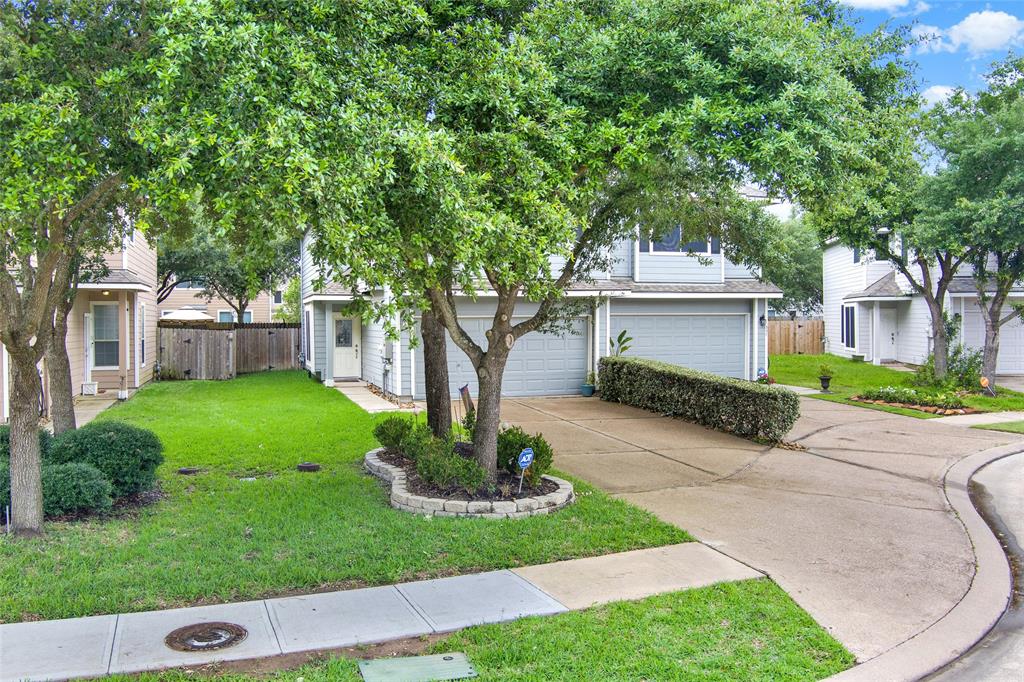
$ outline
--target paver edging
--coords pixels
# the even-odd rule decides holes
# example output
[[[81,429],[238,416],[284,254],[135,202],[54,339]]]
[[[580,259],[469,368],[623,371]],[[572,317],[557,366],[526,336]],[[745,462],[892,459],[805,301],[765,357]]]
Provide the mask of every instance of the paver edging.
[[[390,504],[394,508],[406,512],[429,516],[501,519],[515,519],[548,514],[572,503],[575,499],[573,486],[569,481],[545,474],[543,478],[558,485],[558,489],[550,493],[513,500],[484,501],[480,500],[465,501],[426,497],[411,493],[406,487],[406,474],[402,469],[382,461],[378,456],[385,448],[377,448],[365,454],[364,466],[369,473],[391,484]]]
[[[971,477],[984,466],[1002,458],[1024,452],[1019,442],[979,452],[958,461],[947,470],[943,482],[944,495],[958,517],[971,542],[975,556],[976,570],[969,588],[957,604],[938,620],[917,634],[874,658],[826,679],[837,682],[915,681],[946,666],[966,653],[986,635],[1003,615],[1012,597],[1012,576],[1009,562],[999,542],[970,499],[968,489]]]

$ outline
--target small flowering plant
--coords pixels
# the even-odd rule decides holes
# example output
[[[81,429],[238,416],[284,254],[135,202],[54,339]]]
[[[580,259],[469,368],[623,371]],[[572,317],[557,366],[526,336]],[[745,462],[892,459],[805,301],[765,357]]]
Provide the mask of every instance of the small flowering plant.
[[[763,368],[759,368],[757,375],[756,382],[760,384],[770,385],[776,383],[775,378],[769,375]]]

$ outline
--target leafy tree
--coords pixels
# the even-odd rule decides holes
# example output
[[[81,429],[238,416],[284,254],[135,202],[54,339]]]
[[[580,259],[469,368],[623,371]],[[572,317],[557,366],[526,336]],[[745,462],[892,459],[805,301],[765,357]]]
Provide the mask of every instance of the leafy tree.
[[[40,534],[43,522],[38,431],[39,384],[37,366],[51,340],[55,315],[68,293],[74,270],[73,263],[98,215],[109,210],[140,159],[139,148],[127,138],[131,80],[124,69],[141,49],[142,2],[121,1],[98,3],[89,0],[9,1],[0,4],[0,256],[0,338],[11,357],[11,455],[12,525],[16,535]]]
[[[274,318],[279,321],[290,323],[299,323],[302,309],[301,300],[301,283],[300,279],[296,277],[291,279],[283,293],[282,304],[274,310]]]
[[[919,224],[934,232],[953,230],[961,237],[967,261],[971,264],[985,327],[982,373],[994,388],[1001,326],[1021,316],[1018,306],[1005,312],[1010,292],[1024,280],[1024,95],[1024,58],[1012,58],[998,64],[988,78],[989,88],[974,95],[960,88],[947,102],[937,105],[926,116],[927,138],[936,153],[939,169],[921,183]]]
[[[265,231],[280,215],[299,216],[314,234],[314,253],[331,276],[357,288],[393,291],[371,311],[393,326],[410,323],[410,311],[431,311],[476,368],[480,391],[473,450],[493,478],[502,375],[509,352],[524,334],[547,329],[579,311],[564,294],[607,264],[610,244],[637,235],[639,215],[656,214],[651,197],[665,197],[687,229],[718,235],[735,250],[758,239],[763,214],[735,189],[746,180],[815,208],[842,195],[852,168],[870,166],[864,122],[881,127],[906,74],[896,65],[877,61],[903,44],[881,33],[858,39],[833,4],[790,1],[739,4],[718,0],[555,2],[419,3],[395,0],[325,7],[322,3],[295,2],[286,15],[256,12],[256,3],[236,2],[174,7],[155,38],[167,47],[153,64],[162,88],[139,124],[148,143],[168,160],[165,172],[200,186],[220,203],[210,207],[224,225],[264,201],[269,219],[246,228]],[[461,324],[457,295],[493,299],[496,312],[482,342],[470,337]],[[227,197],[216,191],[223,186],[243,188]],[[174,203],[176,197],[154,193],[157,202]],[[657,226],[639,226],[642,233],[656,234]]]
[[[810,222],[795,215],[779,225],[770,238],[771,242],[762,260],[762,274],[764,279],[780,287],[783,291],[783,298],[770,301],[771,308],[780,314],[795,311],[804,315],[819,314],[821,309],[823,290],[823,250],[818,232]]]

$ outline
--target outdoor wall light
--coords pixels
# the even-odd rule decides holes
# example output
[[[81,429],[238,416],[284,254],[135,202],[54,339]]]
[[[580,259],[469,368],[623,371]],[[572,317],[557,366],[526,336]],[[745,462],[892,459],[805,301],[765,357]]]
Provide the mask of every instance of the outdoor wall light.
[[[103,296],[108,296],[110,295],[110,291],[108,290],[103,290],[102,293]]]
[[[766,325],[766,316],[762,314],[759,318],[759,323],[761,327],[765,327]]]

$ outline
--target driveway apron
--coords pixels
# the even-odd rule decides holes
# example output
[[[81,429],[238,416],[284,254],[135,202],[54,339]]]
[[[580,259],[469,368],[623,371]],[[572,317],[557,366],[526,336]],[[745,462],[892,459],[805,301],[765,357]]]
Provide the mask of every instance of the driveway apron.
[[[943,495],[942,478],[947,468],[966,455],[1007,443],[1024,441],[1013,434],[977,430],[801,397],[802,416],[787,437],[801,449],[771,448],[689,423],[621,405],[583,398],[506,399],[502,417],[549,439],[556,453],[555,466],[629,501],[686,530],[711,547],[768,574],[861,661],[875,657],[927,628],[952,608],[968,590],[975,571],[971,542]]]

